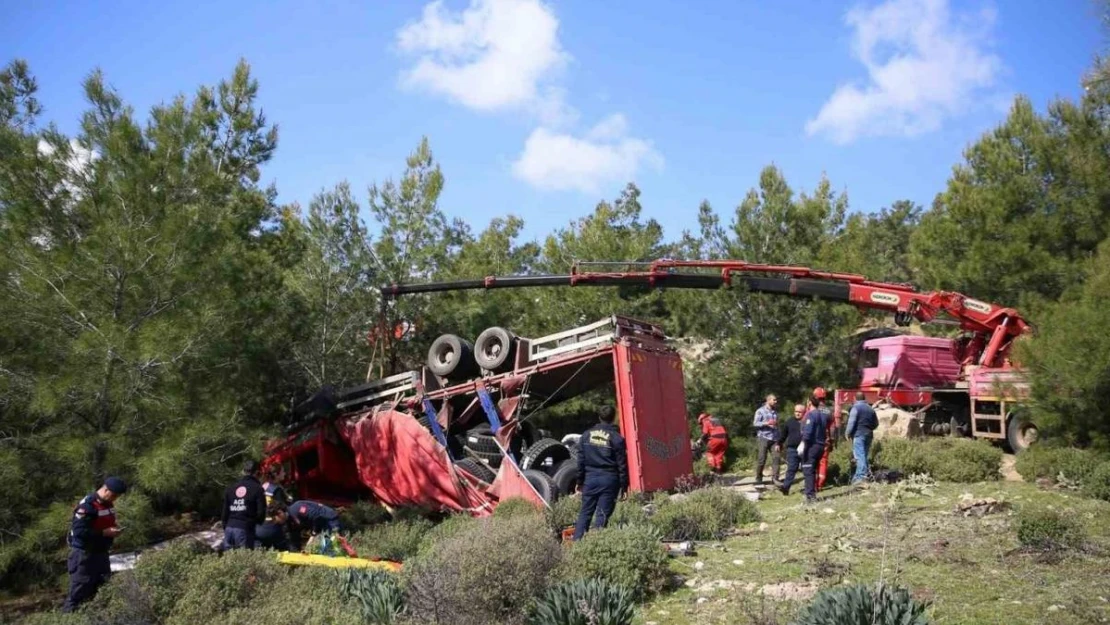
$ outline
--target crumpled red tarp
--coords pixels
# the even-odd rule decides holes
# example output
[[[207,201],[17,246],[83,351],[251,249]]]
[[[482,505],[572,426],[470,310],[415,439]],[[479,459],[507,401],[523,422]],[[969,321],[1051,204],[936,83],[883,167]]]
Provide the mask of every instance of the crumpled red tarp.
[[[499,500],[519,496],[542,505],[543,501],[512,461],[503,462],[493,485],[487,486],[464,471],[457,470],[438,441],[409,414],[392,410],[385,410],[337,423],[337,430],[354,452],[359,480],[368,487],[381,502],[392,507],[417,507],[431,510],[467,513],[476,517],[489,516]]]

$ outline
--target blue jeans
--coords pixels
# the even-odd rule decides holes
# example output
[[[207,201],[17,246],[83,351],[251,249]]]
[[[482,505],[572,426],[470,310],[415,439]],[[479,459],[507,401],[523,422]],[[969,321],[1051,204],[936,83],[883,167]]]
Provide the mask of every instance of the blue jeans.
[[[800,463],[800,459],[797,451],[796,446],[790,446],[786,451],[786,470],[781,489],[784,494],[788,494],[790,489],[796,478]]]
[[[240,548],[254,549],[256,540],[254,526],[250,528],[229,527],[224,530],[224,549],[229,550]]]
[[[621,486],[617,476],[601,475],[591,475],[586,478],[582,492],[582,506],[576,525],[573,540],[580,540],[586,532],[592,518],[594,528],[604,528],[613,512],[619,495]],[[595,519],[595,510],[597,514]]]
[[[856,483],[865,479],[869,473],[868,457],[873,437],[872,433],[858,434],[853,438],[853,453],[856,463],[856,470],[851,483]]]

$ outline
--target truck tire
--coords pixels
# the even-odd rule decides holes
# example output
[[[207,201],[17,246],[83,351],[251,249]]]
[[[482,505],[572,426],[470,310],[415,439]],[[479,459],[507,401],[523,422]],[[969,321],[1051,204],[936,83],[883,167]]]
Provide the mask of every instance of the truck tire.
[[[556,468],[552,477],[561,495],[566,496],[573,494],[578,481],[579,474],[576,459],[573,457],[560,463]]]
[[[470,458],[463,458],[454,462],[456,467],[465,471],[474,477],[485,483],[490,484],[495,480],[496,474],[489,468],[477,460]]]
[[[546,473],[536,470],[524,470],[523,475],[539,494],[543,500],[549,504],[555,503],[559,496],[559,490],[552,477]]]
[[[512,369],[515,363],[516,341],[513,333],[502,327],[492,327],[483,331],[477,338],[474,344],[474,352],[477,363],[482,368],[492,372],[504,372]]]
[[[469,429],[466,433],[466,446],[473,451],[481,453],[494,453],[500,455],[500,450],[488,424]]]
[[[1011,451],[1015,454],[1022,453],[1036,442],[1038,435],[1038,430],[1035,424],[1030,421],[1025,413],[1021,412],[1015,412],[1010,415],[1007,424],[1007,434],[1006,441]]]
[[[570,450],[556,439],[544,438],[527,448],[524,452],[520,467],[525,470],[532,469],[537,469],[551,475],[558,464],[571,458]]]
[[[478,372],[472,344],[456,335],[450,334],[445,334],[435,339],[428,351],[426,363],[429,370],[435,375],[452,380],[460,380],[475,376]]]
[[[494,469],[498,469],[502,463],[503,459],[503,455],[499,452],[492,453],[484,452],[478,452],[471,450],[470,454],[484,462]]]

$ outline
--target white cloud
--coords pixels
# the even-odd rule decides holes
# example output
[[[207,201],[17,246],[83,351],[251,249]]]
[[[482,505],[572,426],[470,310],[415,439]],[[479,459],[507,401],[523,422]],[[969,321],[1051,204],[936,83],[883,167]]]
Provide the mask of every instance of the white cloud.
[[[419,57],[415,64],[402,74],[402,85],[412,88],[421,88],[446,97],[468,108],[484,112],[527,110],[549,124],[572,123],[576,114],[565,104],[565,91],[553,82],[571,58],[563,49],[558,38],[559,22],[551,8],[540,0],[475,0],[462,12],[445,10],[442,0],[437,0],[424,7],[420,20],[406,25],[396,34],[400,51]]]
[[[995,20],[994,13],[986,9],[954,19],[945,0],[889,0],[870,8],[856,7],[847,14],[845,22],[854,29],[852,53],[867,69],[869,79],[866,85],[844,84],[837,88],[815,117],[806,123],[807,135],[824,134],[843,145],[863,136],[913,136],[939,129],[945,119],[958,115],[970,108],[993,84],[1002,67],[1000,59],[989,51],[989,31]]]
[[[615,114],[604,119],[581,137],[560,133],[541,127],[533,131],[526,141],[523,152],[513,166],[514,175],[535,187],[547,190],[573,190],[597,195],[606,183],[623,183],[631,180],[642,167],[663,168],[663,159],[649,141],[627,136],[627,122],[623,115]]]

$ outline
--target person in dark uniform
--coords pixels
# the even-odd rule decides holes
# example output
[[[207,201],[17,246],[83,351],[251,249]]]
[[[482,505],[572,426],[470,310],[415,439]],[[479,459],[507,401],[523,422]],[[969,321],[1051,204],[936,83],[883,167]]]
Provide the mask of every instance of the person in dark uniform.
[[[222,522],[224,529],[224,541],[223,548],[227,550],[241,548],[254,549],[256,539],[256,526],[264,522],[266,511],[266,498],[265,493],[257,477],[259,467],[257,462],[250,460],[244,464],[242,478],[227,488],[223,507]]]
[[[599,423],[585,431],[579,441],[577,462],[582,494],[582,505],[572,540],[581,540],[593,518],[593,528],[602,528],[606,526],[621,493],[628,488],[629,480],[625,439],[614,424],[615,410],[607,405],[599,413]]]
[[[93,598],[99,589],[111,575],[109,552],[116,536],[123,531],[117,524],[113,504],[127,489],[125,482],[118,477],[108,477],[98,490],[84,497],[76,506],[67,539],[71,550],[67,562],[67,569],[70,579],[69,589],[62,611],[71,613],[81,604]]]
[[[267,507],[266,521],[256,526],[256,537],[257,545],[261,548],[272,549],[280,551],[290,551],[290,546],[287,534],[288,513],[285,504],[275,501]]]
[[[298,551],[302,548],[301,532],[307,530],[313,534],[317,534],[325,531],[336,532],[340,531],[339,513],[330,507],[320,503],[306,500],[297,500],[288,507],[288,524],[293,549]]]
[[[280,502],[283,506],[287,506],[292,503],[293,499],[289,496],[282,483],[284,479],[284,473],[281,466],[279,465],[268,471],[265,480],[262,484],[266,497],[266,503],[268,507],[275,501]],[[266,520],[270,520],[269,515]]]
[[[805,406],[801,404],[795,404],[793,411],[793,415],[780,425],[777,441],[780,447],[786,451],[786,459],[787,463],[785,477],[779,488],[783,495],[788,495],[791,487],[796,477],[800,464],[800,458],[797,449],[801,442],[802,421],[804,417]]]
[[[805,495],[806,503],[816,503],[816,472],[827,441],[829,418],[827,413],[821,409],[822,400],[816,397],[811,397],[810,402],[811,407],[804,417],[801,435],[802,440],[797,449],[799,455],[802,459],[802,467],[805,483]]]

